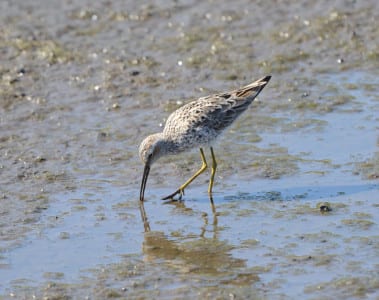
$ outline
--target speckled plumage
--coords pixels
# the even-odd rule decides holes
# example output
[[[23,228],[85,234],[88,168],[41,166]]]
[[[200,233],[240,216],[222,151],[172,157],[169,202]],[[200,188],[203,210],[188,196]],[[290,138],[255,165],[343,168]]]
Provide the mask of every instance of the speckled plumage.
[[[159,157],[170,154],[176,154],[180,152],[210,144],[222,131],[233,123],[241,113],[243,113],[260,92],[267,84],[271,77],[267,76],[241,88],[225,93],[216,94],[200,98],[181,107],[172,113],[167,120],[163,132],[151,135],[144,139],[140,146],[139,151],[140,156],[145,165],[145,169],[141,187],[140,200],[143,201],[145,187],[151,164],[156,161]],[[181,186],[178,191],[170,196],[178,194],[182,195],[186,186],[195,178],[200,174],[195,174],[187,183]],[[200,147],[204,166],[206,162]],[[209,191],[211,195],[212,185]],[[211,149],[213,158],[213,149]]]

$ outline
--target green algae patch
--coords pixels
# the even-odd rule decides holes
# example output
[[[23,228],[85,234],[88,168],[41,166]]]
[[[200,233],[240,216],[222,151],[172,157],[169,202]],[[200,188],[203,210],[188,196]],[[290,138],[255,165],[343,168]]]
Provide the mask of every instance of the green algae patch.
[[[365,297],[372,292],[379,288],[379,280],[374,277],[361,277],[363,278],[355,277],[344,277],[340,278],[337,278],[330,281],[321,283],[316,285],[308,286],[304,289],[306,293],[322,292],[326,295],[330,294],[331,289],[334,297],[342,298],[343,297]]]
[[[299,159],[295,156],[289,155],[282,155],[278,156],[258,156],[254,163],[250,165],[253,171],[260,177],[274,179],[278,179],[285,175],[291,175],[297,172],[298,168],[297,163]]]
[[[343,225],[358,229],[364,230],[368,230],[376,223],[370,220],[358,219],[345,219],[340,222],[343,224]]]
[[[27,53],[33,57],[42,60],[46,61],[51,64],[61,63],[65,63],[76,60],[78,58],[78,54],[73,51],[68,49],[60,44],[59,42],[51,40],[28,40],[19,38],[7,41],[7,46],[15,47],[21,56],[21,53]]]
[[[378,179],[379,177],[379,152],[376,152],[373,156],[373,157],[362,162],[357,162],[355,165],[355,171],[358,173],[362,174],[362,177],[366,179],[373,180]]]
[[[317,256],[311,255],[304,255],[300,256],[294,255],[290,255],[286,257],[291,263],[298,264],[307,264],[309,263],[315,266],[322,266],[329,265],[334,261],[335,257],[336,256],[330,255],[315,255]]]

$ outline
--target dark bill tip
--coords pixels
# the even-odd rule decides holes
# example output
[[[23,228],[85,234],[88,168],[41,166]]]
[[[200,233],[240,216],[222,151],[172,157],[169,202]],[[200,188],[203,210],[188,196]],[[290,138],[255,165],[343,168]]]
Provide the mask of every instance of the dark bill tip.
[[[140,196],[140,201],[144,201],[144,194],[146,186],[146,184],[148,177],[150,169],[150,167],[147,163],[144,168],[142,182],[141,181]]]
[[[268,82],[271,78],[273,76],[269,75],[267,77],[266,75],[263,79],[263,81],[264,81]]]

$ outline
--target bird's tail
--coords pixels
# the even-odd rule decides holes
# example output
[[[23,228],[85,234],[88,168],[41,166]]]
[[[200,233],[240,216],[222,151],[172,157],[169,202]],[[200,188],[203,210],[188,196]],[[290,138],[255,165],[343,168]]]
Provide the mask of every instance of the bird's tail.
[[[239,98],[248,98],[252,97],[253,100],[262,90],[267,84],[271,78],[271,76],[266,76],[250,84],[235,91],[235,95]]]

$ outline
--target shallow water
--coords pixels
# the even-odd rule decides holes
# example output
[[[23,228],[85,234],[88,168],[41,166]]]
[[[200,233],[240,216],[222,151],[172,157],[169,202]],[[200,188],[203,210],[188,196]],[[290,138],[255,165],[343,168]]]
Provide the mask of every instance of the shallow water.
[[[5,298],[171,298],[208,298],[311,299],[362,298],[375,299],[379,297],[379,221],[378,88],[378,27],[374,26],[379,10],[376,1],[328,3],[263,2],[252,4],[242,0],[230,5],[191,1],[170,3],[100,2],[3,1],[0,5],[2,29],[0,33],[0,105],[1,114],[0,211],[0,297]],[[198,151],[162,159],[153,166],[146,189],[147,200],[141,208],[138,198],[143,166],[138,157],[138,145],[146,135],[162,130],[162,125],[171,111],[193,98],[238,87],[267,74],[274,76],[257,101],[216,143],[215,150],[219,164],[214,191],[215,212],[206,194],[208,175],[202,175],[186,191],[183,202],[167,203],[159,199],[172,192],[199,167],[200,159]]]

